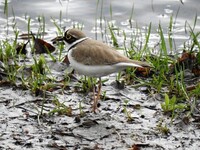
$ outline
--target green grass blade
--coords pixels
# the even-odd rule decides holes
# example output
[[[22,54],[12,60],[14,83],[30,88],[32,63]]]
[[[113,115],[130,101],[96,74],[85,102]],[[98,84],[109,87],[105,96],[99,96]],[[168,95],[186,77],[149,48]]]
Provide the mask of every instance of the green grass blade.
[[[173,39],[171,38],[172,34],[173,26],[173,16],[170,16],[170,21],[169,25],[168,38],[169,46],[172,53],[173,45]]]
[[[165,56],[167,56],[168,52],[167,54],[167,49],[165,40],[164,36],[161,25],[159,22],[159,33],[161,40],[161,49]]]
[[[145,44],[142,51],[146,51],[148,44],[151,32],[151,27],[152,23],[150,23],[148,29],[148,34],[147,32]]]
[[[112,28],[108,22],[108,26],[110,31],[111,37],[112,42],[113,40],[113,45],[116,47],[118,47],[118,43],[117,38],[116,38]]]

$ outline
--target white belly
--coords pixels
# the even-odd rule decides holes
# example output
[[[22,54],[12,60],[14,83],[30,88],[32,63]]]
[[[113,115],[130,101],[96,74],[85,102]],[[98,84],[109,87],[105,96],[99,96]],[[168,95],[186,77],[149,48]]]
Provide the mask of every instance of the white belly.
[[[80,63],[73,59],[73,57],[71,55],[72,50],[70,50],[68,54],[68,58],[71,65],[78,73],[84,75],[92,77],[100,77],[108,75],[112,73],[120,71],[126,68],[128,66],[123,66],[122,64],[122,66],[118,64],[119,65],[94,65],[96,66],[89,65],[85,65]]]
[[[100,77],[108,75],[115,72],[118,72],[128,67],[142,67],[139,65],[131,63],[121,62],[116,64],[110,65],[85,65],[78,62],[73,58],[71,54],[73,50],[72,48],[70,51],[69,49],[68,58],[70,63],[73,68],[80,74],[92,77]]]

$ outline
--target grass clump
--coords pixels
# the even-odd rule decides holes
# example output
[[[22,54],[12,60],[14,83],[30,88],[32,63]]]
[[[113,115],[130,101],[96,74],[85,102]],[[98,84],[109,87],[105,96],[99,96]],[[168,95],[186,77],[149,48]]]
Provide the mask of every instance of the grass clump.
[[[71,116],[72,114],[72,108],[70,106],[66,106],[64,103],[60,103],[58,99],[54,99],[53,102],[53,103],[55,106],[55,108],[48,113],[51,115],[58,113],[56,114],[60,115],[64,115]]]
[[[138,40],[143,38],[137,37],[139,33],[131,39],[129,45],[124,44],[125,53],[132,59],[144,60],[150,63],[153,67],[149,69],[142,70],[131,68],[126,69],[126,74],[119,74],[117,78],[119,80],[123,77],[127,84],[135,84],[149,87],[149,91],[155,93],[161,94],[164,98],[164,102],[161,103],[162,108],[164,113],[170,112],[170,116],[173,118],[186,111],[192,111],[192,106],[190,102],[193,98],[198,98],[200,93],[199,88],[198,79],[195,78],[200,76],[200,53],[199,36],[199,32],[195,33],[194,31],[196,22],[195,20],[193,29],[188,23],[186,23],[188,27],[187,30],[189,30],[191,44],[188,45],[183,48],[183,53],[179,56],[171,56],[171,54],[176,54],[176,46],[173,40],[173,18],[171,15],[167,36],[163,33],[163,29],[160,23],[158,26],[159,43],[156,46],[159,48],[157,53],[153,55],[152,53],[155,47],[151,48],[148,44],[152,33],[151,28],[152,24],[150,23],[144,39],[144,41]],[[117,42],[117,38],[114,30],[109,26],[108,28],[111,33],[111,40],[113,44]],[[194,78],[195,82],[193,82],[190,88],[191,84],[187,78]],[[125,40],[128,37],[125,32],[122,31]],[[121,32],[119,28],[117,33]]]
[[[186,71],[188,68],[195,77],[200,76],[200,55],[199,32],[194,33],[197,20],[197,15],[195,19],[193,28],[187,22],[186,25],[189,30],[191,43],[189,46],[185,43],[182,56],[175,59],[168,54],[174,53],[174,46],[172,37],[173,33],[174,18],[171,15],[167,35],[168,39],[166,39],[166,35],[163,33],[163,29],[160,22],[158,25],[157,33],[159,37],[159,43],[154,47],[149,47],[149,44],[152,32],[152,22],[148,26],[144,36],[136,23],[135,32],[129,35],[124,31],[110,23],[105,24],[105,28],[110,32],[110,40],[114,47],[118,49],[124,49],[127,56],[133,59],[149,62],[154,67],[145,69],[141,71],[135,68],[126,68],[125,74],[119,73],[116,80],[120,81],[120,78],[124,78],[127,84],[139,83],[142,86],[147,86],[149,91],[163,95],[163,102],[160,103],[164,113],[171,113],[172,118],[182,112],[187,111],[192,111],[192,105],[188,102],[192,99],[198,99],[200,96],[200,88],[199,83],[194,84],[192,88],[189,88],[189,84],[186,79]],[[30,72],[29,76],[21,75],[20,79],[24,87],[31,90],[36,96],[42,91],[48,90],[54,86],[54,81],[47,76],[47,73],[52,74],[47,64],[45,55],[33,55],[33,63],[30,68]],[[15,83],[18,78],[19,70],[27,68],[26,64],[19,64],[18,60],[20,56],[17,57],[15,49],[17,42],[19,31],[16,30],[16,24],[14,24],[13,28],[15,32],[15,38],[12,44],[7,40],[0,40],[0,60],[2,63],[2,71],[6,76],[8,81]],[[97,80],[92,78],[83,77],[80,81],[79,88],[80,86],[83,92],[87,92],[92,91],[93,86],[97,84]],[[36,34],[43,37],[46,30],[45,20],[44,16],[39,16],[38,19],[39,26]],[[61,114],[70,111],[68,107],[58,101],[54,101],[56,107],[52,113],[57,112]],[[63,36],[63,30],[61,24],[62,12],[60,12],[60,25],[52,18],[53,23],[57,31],[57,36]],[[101,6],[100,21],[100,28],[103,32],[103,21],[105,22],[103,15],[103,0],[100,6],[101,1],[97,1],[97,10]],[[62,61],[62,52],[64,48],[64,43],[59,43],[57,47],[59,51],[58,56],[58,61]],[[28,16],[27,25],[28,36],[32,37],[31,30],[31,18]],[[8,19],[8,2],[5,0],[4,14]],[[130,19],[129,17],[130,28],[133,29],[133,23],[132,21],[134,6],[133,4]],[[131,121],[131,116],[127,110],[127,103],[125,103],[124,112]],[[56,62],[57,60],[52,53],[48,52],[47,56],[51,58],[52,61]],[[84,25],[75,23],[71,26],[82,29]],[[118,38],[120,33],[124,40],[120,46]],[[113,20],[112,6],[110,3],[110,10],[111,20]],[[151,54],[155,47],[159,50],[156,54]],[[131,39],[127,45],[128,36]],[[95,27],[97,30],[97,22],[95,22]],[[30,45],[33,49],[34,47],[30,41]],[[98,17],[96,14],[96,21]]]

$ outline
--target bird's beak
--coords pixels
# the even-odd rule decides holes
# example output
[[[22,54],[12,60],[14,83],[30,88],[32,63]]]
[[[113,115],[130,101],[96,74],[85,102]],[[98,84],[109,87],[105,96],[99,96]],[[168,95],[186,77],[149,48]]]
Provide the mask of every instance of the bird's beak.
[[[54,42],[52,43],[54,44],[58,42],[60,42],[64,41],[64,36],[58,36],[50,41]]]
[[[58,39],[56,40],[60,41],[64,41],[64,37],[63,36],[59,36],[57,37]]]

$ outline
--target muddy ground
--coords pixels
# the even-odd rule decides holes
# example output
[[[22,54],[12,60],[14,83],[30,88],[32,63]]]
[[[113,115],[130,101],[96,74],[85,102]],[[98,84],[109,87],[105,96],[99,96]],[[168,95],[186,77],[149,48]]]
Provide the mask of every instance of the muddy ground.
[[[139,149],[149,150],[162,149],[168,150],[179,149],[190,149],[197,150],[200,146],[200,134],[199,129],[200,125],[198,119],[190,118],[183,119],[185,114],[181,117],[177,117],[172,121],[170,116],[164,114],[161,108],[161,104],[165,99],[158,94],[145,94],[145,88],[134,88],[133,85],[127,85],[122,89],[117,88],[114,74],[109,77],[105,77],[108,81],[103,84],[102,91],[106,93],[104,98],[99,103],[99,107],[96,114],[91,112],[92,96],[92,92],[86,93],[78,92],[77,87],[80,83],[74,77],[64,89],[60,88],[51,92],[46,92],[45,97],[40,95],[35,96],[28,90],[24,90],[16,86],[8,85],[2,85],[0,88],[1,93],[0,96],[0,149],[14,150],[23,149],[39,149],[80,150],[99,149],[107,150],[114,149],[125,150],[130,149],[134,150]],[[54,113],[50,113],[56,106],[51,102],[56,99],[61,103],[72,108],[70,115]],[[40,113],[43,105],[43,110],[42,116]],[[200,112],[197,112],[197,118]]]
[[[181,113],[172,120],[169,114],[165,114],[161,108],[161,104],[164,100],[163,96],[150,90],[146,94],[146,87],[135,88],[135,85],[125,85],[125,88],[119,88],[116,84],[116,74],[104,78],[109,80],[103,84],[102,91],[102,100],[99,103],[99,107],[96,114],[91,112],[92,100],[92,92],[86,93],[80,92],[81,88],[79,80],[72,78],[64,89],[62,82],[57,83],[58,88],[44,93],[40,93],[36,96],[28,89],[22,89],[21,85],[21,81],[17,81],[16,85],[4,83],[5,76],[0,67],[0,150],[20,150],[24,149],[37,150],[102,150],[136,150],[140,149],[145,150],[198,150],[200,146],[200,101],[195,101],[196,106],[193,108],[192,116],[188,115],[188,111]],[[11,28],[16,20],[19,30],[19,34],[27,33],[28,28],[27,21],[30,15],[31,23],[31,31],[37,34],[42,25],[39,21],[38,17],[44,15],[46,23],[45,29],[48,31],[48,39],[52,39],[57,35],[56,28],[52,22],[52,18],[55,19],[57,24],[62,24],[62,28],[76,26],[80,27],[85,26],[84,30],[89,35],[95,36],[94,32],[96,19],[101,18],[101,2],[98,7],[95,1],[82,4],[83,0],[69,1],[63,0],[61,6],[60,1],[53,2],[51,1],[26,1],[12,1],[9,5],[9,15],[8,19],[3,13],[4,7],[3,3],[0,4],[1,13],[0,18],[3,23],[0,26],[0,39],[15,39],[14,28]],[[199,12],[197,0],[187,1],[183,5],[178,1],[154,1],[157,5],[152,5],[152,1],[136,1],[136,6],[134,3],[133,24],[137,28],[131,28],[129,20],[133,4],[126,1],[126,5],[122,6],[119,1],[113,1],[113,17],[110,16],[110,8],[111,4],[106,1],[104,11],[106,18],[100,21],[107,22],[108,17],[115,20],[109,20],[117,26],[121,23],[121,28],[127,33],[127,37],[139,29],[141,33],[146,36],[146,31],[151,21],[153,30],[149,44],[154,48],[158,43],[160,39],[157,33],[157,27],[161,20],[166,37],[168,37],[168,29],[169,21],[172,15],[175,17],[178,11],[178,17],[173,19],[175,20],[173,31],[174,33],[173,38],[179,44],[175,45],[179,51],[179,45],[182,52],[184,42],[190,37],[185,34],[185,21],[191,22],[193,28],[194,16]],[[63,80],[66,67],[65,65],[51,63],[47,65],[53,67],[52,73],[58,76],[58,81]],[[55,100],[67,107],[71,108],[69,112],[63,113],[51,113],[56,107]],[[124,42],[124,36],[122,36],[120,41]],[[64,19],[60,18],[61,11]],[[80,79],[77,73],[75,76]],[[105,98],[103,95],[106,91]],[[43,110],[41,115],[41,108]],[[107,25],[103,24],[103,27]]]

